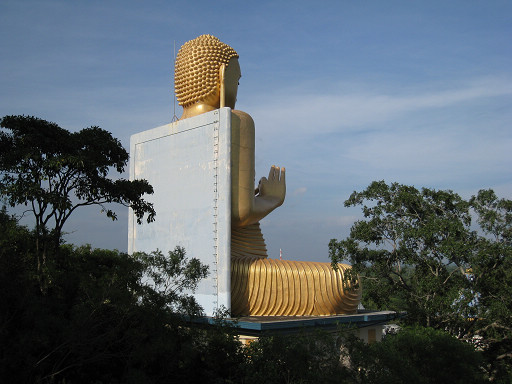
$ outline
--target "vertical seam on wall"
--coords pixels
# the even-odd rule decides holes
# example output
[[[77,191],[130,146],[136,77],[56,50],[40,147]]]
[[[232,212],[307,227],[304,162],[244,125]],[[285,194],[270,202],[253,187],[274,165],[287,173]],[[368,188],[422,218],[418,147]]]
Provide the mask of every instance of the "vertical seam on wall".
[[[214,259],[215,268],[214,273],[214,282],[215,280],[214,289],[216,294],[215,307],[218,311],[219,305],[218,301],[219,295],[218,270],[219,266],[218,221],[218,172],[219,144],[219,112],[218,110],[213,113],[217,116],[213,123],[213,169],[214,173],[213,188],[214,193],[213,200],[213,213],[214,221],[213,225]]]

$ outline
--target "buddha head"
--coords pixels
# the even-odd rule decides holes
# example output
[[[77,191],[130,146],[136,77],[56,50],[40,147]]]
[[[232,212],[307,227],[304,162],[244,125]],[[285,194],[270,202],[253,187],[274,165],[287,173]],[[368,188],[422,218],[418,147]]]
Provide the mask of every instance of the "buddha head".
[[[235,50],[212,35],[202,35],[185,43],[180,49],[176,58],[175,71],[175,90],[178,102],[185,109],[202,102],[218,109],[220,103],[221,89],[225,89],[225,105],[233,108],[236,100],[236,93],[241,71],[238,62],[238,55]]]

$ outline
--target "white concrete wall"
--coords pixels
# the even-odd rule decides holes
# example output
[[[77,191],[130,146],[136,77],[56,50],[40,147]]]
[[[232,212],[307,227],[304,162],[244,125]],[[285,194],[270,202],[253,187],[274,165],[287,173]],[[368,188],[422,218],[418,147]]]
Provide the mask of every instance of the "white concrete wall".
[[[195,294],[196,299],[203,307],[207,315],[212,315],[220,305],[230,309],[231,296],[230,287],[230,218],[231,214],[230,163],[230,135],[231,111],[228,107],[218,110],[142,132],[132,136],[130,144],[130,179],[146,179],[154,187],[154,194],[146,198],[153,203],[157,214],[155,223],[138,225],[132,211],[129,216],[128,253],[142,251],[149,252],[158,249],[166,253],[179,245],[185,248],[188,257],[199,258],[202,263],[209,266],[210,276],[201,282]]]

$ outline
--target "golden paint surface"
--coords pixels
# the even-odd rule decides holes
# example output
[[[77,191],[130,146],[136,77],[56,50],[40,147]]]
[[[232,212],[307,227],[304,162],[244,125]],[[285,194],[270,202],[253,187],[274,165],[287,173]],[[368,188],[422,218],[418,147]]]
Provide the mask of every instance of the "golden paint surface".
[[[194,39],[189,41],[182,46],[177,54],[175,68],[175,90],[179,105],[186,107],[195,103],[208,97],[218,89],[220,85],[220,78],[219,71],[222,64],[227,64],[232,57],[239,57],[234,49],[227,45],[219,41],[219,39],[210,35],[202,35]]]
[[[355,289],[343,280],[344,272],[349,266],[345,264],[339,264],[337,272],[333,270],[330,263],[308,262],[268,259],[266,253],[265,243],[258,223],[249,226],[232,230],[231,280],[232,300],[232,313],[237,316],[297,316],[347,314],[355,313],[360,300],[361,289]]]

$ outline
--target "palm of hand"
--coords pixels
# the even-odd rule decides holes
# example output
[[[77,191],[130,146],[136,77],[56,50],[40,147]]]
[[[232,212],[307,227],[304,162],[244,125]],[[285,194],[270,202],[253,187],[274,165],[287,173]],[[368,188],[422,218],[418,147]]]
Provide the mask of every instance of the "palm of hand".
[[[256,191],[258,197],[266,201],[270,205],[275,208],[283,204],[285,197],[286,193],[285,172],[285,168],[280,168],[273,165],[270,169],[268,178],[264,177],[260,179],[258,187]]]

